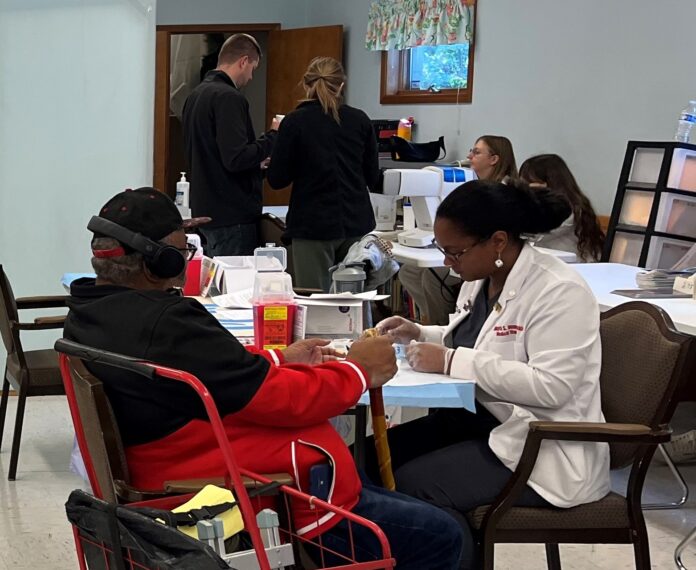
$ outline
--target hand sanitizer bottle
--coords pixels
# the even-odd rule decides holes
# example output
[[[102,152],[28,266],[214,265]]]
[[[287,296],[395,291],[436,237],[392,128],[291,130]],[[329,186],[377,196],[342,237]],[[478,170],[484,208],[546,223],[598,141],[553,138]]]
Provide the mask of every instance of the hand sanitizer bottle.
[[[190,185],[185,176],[185,172],[181,172],[181,177],[176,186],[176,195],[175,204],[180,207],[189,208],[189,197]]]

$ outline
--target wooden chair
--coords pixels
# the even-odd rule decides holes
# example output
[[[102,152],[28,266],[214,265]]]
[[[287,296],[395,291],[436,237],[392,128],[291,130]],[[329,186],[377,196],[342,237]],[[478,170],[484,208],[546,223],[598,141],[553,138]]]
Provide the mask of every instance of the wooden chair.
[[[0,294],[2,298],[0,313],[0,332],[7,354],[0,406],[0,446],[3,437],[10,388],[16,390],[18,395],[15,422],[8,474],[8,480],[15,481],[17,468],[25,408],[27,398],[33,396],[58,395],[64,394],[56,352],[52,349],[24,351],[20,339],[20,332],[63,328],[64,316],[40,317],[29,323],[20,322],[19,309],[45,309],[65,306],[66,296],[50,296],[15,298],[10,284],[2,265],[0,265]]]
[[[651,569],[647,532],[641,508],[641,495],[646,474],[656,446],[670,438],[668,424],[676,405],[675,390],[689,376],[693,358],[689,352],[690,336],[675,331],[670,317],[660,308],[644,302],[629,302],[603,313],[601,317],[602,363],[601,379],[602,407],[607,423],[532,421],[521,459],[509,483],[493,504],[479,507],[467,514],[470,523],[478,532],[483,545],[484,569],[494,569],[494,548],[496,543],[542,543],[546,545],[547,565],[550,570],[561,570],[558,543],[620,543],[633,544],[636,568],[642,570]],[[608,442],[610,446],[611,470],[631,466],[626,496],[612,492],[599,501],[567,509],[514,507],[527,482],[541,445],[545,439]]]
[[[122,441],[114,415],[102,383],[88,371],[81,359],[73,356],[68,358],[65,354],[60,356],[69,407],[92,489],[94,495],[108,502],[124,504],[167,496],[197,492],[205,485],[210,484],[225,486],[224,477],[165,482],[164,488],[160,491],[143,491],[132,486]],[[293,479],[287,474],[273,474],[267,476],[282,484],[293,484]],[[244,480],[250,487],[257,484],[249,480]]]

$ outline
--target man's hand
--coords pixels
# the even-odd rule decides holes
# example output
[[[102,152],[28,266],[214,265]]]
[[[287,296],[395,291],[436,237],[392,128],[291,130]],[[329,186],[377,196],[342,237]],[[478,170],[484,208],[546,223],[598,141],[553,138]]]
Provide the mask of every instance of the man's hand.
[[[391,342],[395,342],[399,344],[406,344],[413,340],[417,340],[420,336],[420,329],[416,324],[402,317],[397,316],[393,316],[379,322],[375,327],[381,335],[387,335],[391,340]]]
[[[260,168],[263,170],[268,168],[270,164],[271,159],[270,157],[266,157],[260,164]]]
[[[277,131],[279,128],[282,119],[277,116],[279,115],[276,115],[272,120],[271,126],[271,130],[273,130]]]
[[[342,354],[338,351],[327,346],[331,341],[324,339],[308,339],[295,342],[282,351],[284,358],[287,363],[298,363],[302,364],[315,365],[330,361],[337,360]]]
[[[351,346],[347,356],[347,359],[355,362],[363,367],[367,372],[369,376],[369,388],[375,388],[380,387],[395,375],[398,369],[394,350],[391,345],[393,341],[388,337],[385,336],[381,337],[355,341]]]
[[[443,373],[445,364],[445,358],[448,348],[442,345],[431,343],[414,343],[406,346],[406,359],[413,370],[420,372],[428,372]]]

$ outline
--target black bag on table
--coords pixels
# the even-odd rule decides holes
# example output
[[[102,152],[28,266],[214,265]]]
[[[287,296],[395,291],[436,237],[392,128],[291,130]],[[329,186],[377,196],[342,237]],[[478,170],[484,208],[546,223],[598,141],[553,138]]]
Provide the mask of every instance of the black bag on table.
[[[433,162],[440,160],[446,156],[446,152],[443,135],[437,141],[433,141],[426,143],[414,143],[397,136],[390,136],[390,147],[391,157],[393,161],[416,162]],[[441,149],[443,153],[441,157],[440,154]]]

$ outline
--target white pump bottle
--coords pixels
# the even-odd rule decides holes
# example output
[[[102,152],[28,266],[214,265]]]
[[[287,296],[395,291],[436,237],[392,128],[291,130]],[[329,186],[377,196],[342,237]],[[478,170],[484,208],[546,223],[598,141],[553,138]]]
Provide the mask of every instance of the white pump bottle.
[[[189,208],[189,199],[190,183],[186,180],[185,172],[181,172],[181,179],[177,182],[176,189],[176,198],[175,202],[177,206],[187,208]]]

